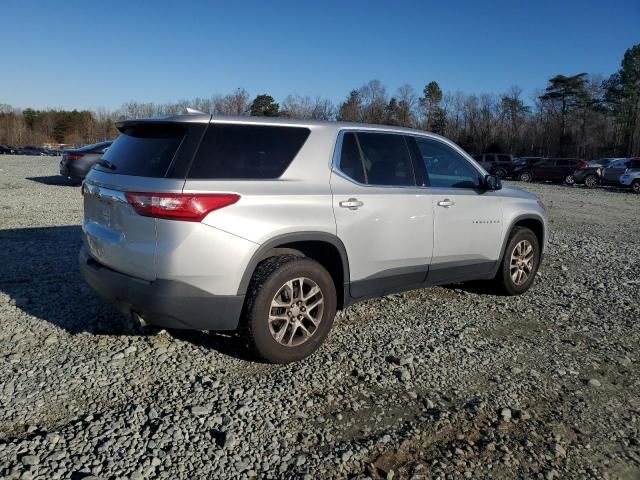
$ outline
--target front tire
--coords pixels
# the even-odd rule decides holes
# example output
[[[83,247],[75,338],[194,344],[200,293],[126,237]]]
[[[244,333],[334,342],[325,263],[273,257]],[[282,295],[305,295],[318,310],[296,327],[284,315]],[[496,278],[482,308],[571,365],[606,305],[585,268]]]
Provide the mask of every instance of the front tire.
[[[573,175],[572,174],[565,176],[564,183],[567,185],[571,186],[575,184],[575,179]]]
[[[268,258],[258,265],[249,286],[242,319],[246,337],[256,354],[266,362],[282,364],[300,360],[312,354],[323,342],[332,327],[337,307],[337,297],[333,280],[325,268],[316,261],[303,257],[286,255]]]
[[[527,183],[532,181],[532,176],[530,172],[523,172],[518,176],[518,180],[522,182],[527,182]]]
[[[540,246],[537,238],[533,231],[525,227],[515,227],[511,233],[502,260],[500,267],[495,279],[499,290],[503,293],[509,295],[519,295],[527,291],[533,284],[539,267],[540,257]]]

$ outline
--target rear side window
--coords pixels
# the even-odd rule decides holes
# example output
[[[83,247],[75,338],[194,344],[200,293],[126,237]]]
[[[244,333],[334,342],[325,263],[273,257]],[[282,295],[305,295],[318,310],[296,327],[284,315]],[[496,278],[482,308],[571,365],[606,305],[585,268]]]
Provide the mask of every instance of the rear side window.
[[[345,133],[343,139],[339,168],[343,173],[352,179],[360,183],[366,184],[367,183],[357,141],[354,133]]]
[[[486,162],[493,163],[495,160],[495,156],[492,154],[485,154],[484,157],[484,161]]]
[[[280,177],[290,164],[309,136],[310,130],[306,128],[295,127],[225,124],[210,124],[196,155],[188,175],[192,179],[272,179]]]
[[[498,158],[498,162],[503,163],[510,163],[512,158],[507,155],[498,155],[497,158]]]
[[[106,172],[133,176],[156,177],[165,177],[173,159],[185,135],[184,129],[178,126],[153,124],[155,125],[142,125],[124,128],[120,135],[102,156],[102,161],[93,168]]]
[[[371,133],[364,133],[358,132],[357,139],[362,155],[362,159],[368,184],[383,186],[415,186],[416,184],[410,154],[404,137],[400,135]]]

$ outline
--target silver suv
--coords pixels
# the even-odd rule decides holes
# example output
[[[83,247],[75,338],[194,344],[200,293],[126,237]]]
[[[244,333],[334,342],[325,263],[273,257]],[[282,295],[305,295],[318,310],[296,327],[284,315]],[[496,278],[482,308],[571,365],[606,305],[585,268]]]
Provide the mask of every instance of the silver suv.
[[[141,321],[162,327],[204,330],[240,330],[259,355],[268,361],[283,363],[302,359],[317,349],[329,333],[336,311],[361,300],[406,290],[473,280],[489,280],[508,295],[521,294],[532,286],[546,244],[547,230],[544,207],[536,197],[518,190],[503,188],[499,179],[488,174],[461,149],[441,136],[415,130],[375,125],[260,118],[220,118],[195,114],[162,118],[118,122],[120,135],[84,181],[84,244],[79,256],[83,277],[100,294],[125,313]]]

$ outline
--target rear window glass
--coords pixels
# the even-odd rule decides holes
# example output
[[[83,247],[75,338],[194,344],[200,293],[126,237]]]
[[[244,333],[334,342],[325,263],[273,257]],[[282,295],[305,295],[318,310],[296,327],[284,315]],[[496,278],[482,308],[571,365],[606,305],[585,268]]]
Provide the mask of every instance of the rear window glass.
[[[280,177],[290,164],[308,137],[310,132],[308,128],[278,126],[211,124],[199,148],[188,175],[191,179],[271,179]]]
[[[114,142],[103,155],[102,161],[93,168],[106,172],[127,175],[149,177],[164,177],[185,135],[184,129],[174,126],[157,124],[131,127],[126,127]]]

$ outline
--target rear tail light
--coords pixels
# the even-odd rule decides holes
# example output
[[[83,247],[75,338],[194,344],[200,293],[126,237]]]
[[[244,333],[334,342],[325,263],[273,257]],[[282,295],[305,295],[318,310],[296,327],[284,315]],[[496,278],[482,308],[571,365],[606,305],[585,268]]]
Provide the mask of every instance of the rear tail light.
[[[585,161],[581,161],[583,162],[580,162],[577,168],[577,169],[581,170],[585,169],[589,167],[589,164]]]
[[[212,211],[234,204],[239,200],[240,196],[236,194],[180,194],[133,192],[126,192],[126,199],[138,213],[143,216],[166,219],[200,222]]]
[[[68,160],[77,160],[83,157],[85,155],[81,153],[67,153],[66,156]]]

